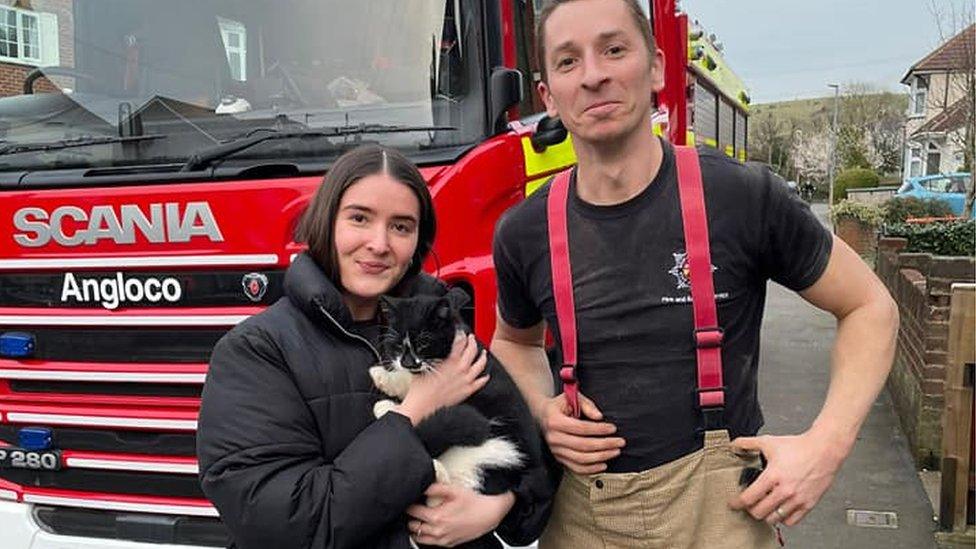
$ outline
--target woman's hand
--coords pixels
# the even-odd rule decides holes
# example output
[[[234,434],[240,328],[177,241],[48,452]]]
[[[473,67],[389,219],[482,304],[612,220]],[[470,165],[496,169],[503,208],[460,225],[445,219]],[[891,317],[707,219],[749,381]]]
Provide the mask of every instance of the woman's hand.
[[[460,333],[455,338],[450,355],[440,363],[434,371],[412,377],[408,391],[401,404],[393,409],[409,418],[415,426],[421,421],[441,408],[459,404],[483,387],[488,382],[488,375],[480,376],[487,363],[487,352],[478,353],[478,345],[473,335],[466,336]]]
[[[413,505],[406,510],[412,520],[407,521],[412,538],[419,544],[450,547],[475,539],[494,530],[514,505],[515,497],[511,492],[495,495],[483,495],[465,488],[444,484],[436,483],[431,485],[425,493],[427,497],[441,499],[442,503],[437,507],[430,507],[423,505]]]

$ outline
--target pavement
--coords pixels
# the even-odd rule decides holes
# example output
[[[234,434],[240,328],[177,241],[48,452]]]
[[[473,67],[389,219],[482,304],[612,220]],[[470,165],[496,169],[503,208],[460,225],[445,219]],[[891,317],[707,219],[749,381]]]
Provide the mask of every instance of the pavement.
[[[889,396],[885,389],[876,401],[861,431],[851,454],[839,472],[832,487],[801,524],[784,530],[788,548],[855,548],[926,549],[935,548],[933,510],[916,470]],[[836,323],[834,318],[808,304],[794,293],[773,283],[769,283],[762,337],[759,390],[766,422],[763,432],[771,434],[798,434],[808,428],[822,406],[829,381],[829,359]],[[848,525],[848,510],[859,510],[897,513],[897,529]],[[818,203],[813,209],[824,220],[826,206]]]

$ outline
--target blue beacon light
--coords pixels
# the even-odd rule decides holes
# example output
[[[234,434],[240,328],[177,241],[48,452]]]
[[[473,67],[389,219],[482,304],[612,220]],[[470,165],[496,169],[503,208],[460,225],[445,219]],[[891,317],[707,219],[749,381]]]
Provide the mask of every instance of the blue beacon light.
[[[33,355],[35,348],[35,340],[34,335],[22,332],[6,332],[0,335],[0,357],[11,358],[25,358]]]
[[[29,450],[37,451],[50,449],[52,445],[52,429],[44,427],[23,427],[18,432],[18,443],[20,447]]]

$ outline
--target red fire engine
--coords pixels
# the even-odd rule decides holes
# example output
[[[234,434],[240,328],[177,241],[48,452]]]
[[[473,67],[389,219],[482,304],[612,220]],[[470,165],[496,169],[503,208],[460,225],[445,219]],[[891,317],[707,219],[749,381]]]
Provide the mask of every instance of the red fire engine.
[[[539,115],[532,82],[535,2],[520,0],[283,0],[275,1],[34,0],[1,7],[0,82],[15,76],[19,89],[0,99],[0,447],[0,537],[5,548],[225,546],[226,531],[198,486],[193,437],[210,347],[232,326],[281,297],[283,273],[301,246],[294,241],[295,224],[330,163],[341,153],[363,142],[397,146],[421,166],[435,200],[440,233],[427,269],[474,295],[468,318],[483,341],[492,334],[495,296],[490,244],[495,220],[551,174],[574,162],[564,130]],[[684,143],[688,134],[688,23],[671,0],[655,0],[649,7],[657,40],[667,55],[667,86],[657,97],[662,123],[673,142]]]

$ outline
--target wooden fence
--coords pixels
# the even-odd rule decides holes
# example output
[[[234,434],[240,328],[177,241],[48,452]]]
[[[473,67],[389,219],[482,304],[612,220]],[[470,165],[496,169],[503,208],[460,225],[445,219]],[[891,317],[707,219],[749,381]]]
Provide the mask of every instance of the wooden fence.
[[[976,284],[957,284],[952,285],[951,305],[949,320],[948,360],[945,383],[945,406],[943,418],[942,475],[939,521],[942,531],[964,532],[974,521],[974,458],[975,451],[974,442],[973,400],[974,365],[976,358]]]

